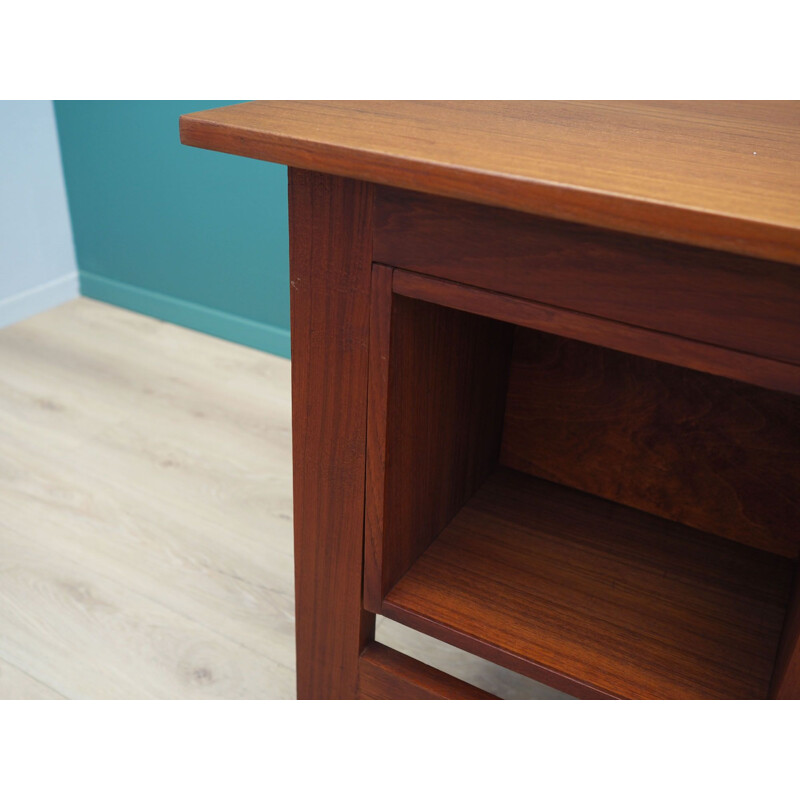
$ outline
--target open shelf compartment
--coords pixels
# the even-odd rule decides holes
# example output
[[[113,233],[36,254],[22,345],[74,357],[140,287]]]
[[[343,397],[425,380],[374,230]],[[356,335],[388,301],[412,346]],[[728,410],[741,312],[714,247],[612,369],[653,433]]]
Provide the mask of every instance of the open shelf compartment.
[[[364,607],[577,697],[660,698],[766,698],[770,695],[792,595],[800,536],[796,487],[800,482],[800,397],[542,332],[504,321],[392,293],[392,269],[375,265],[371,322]]]

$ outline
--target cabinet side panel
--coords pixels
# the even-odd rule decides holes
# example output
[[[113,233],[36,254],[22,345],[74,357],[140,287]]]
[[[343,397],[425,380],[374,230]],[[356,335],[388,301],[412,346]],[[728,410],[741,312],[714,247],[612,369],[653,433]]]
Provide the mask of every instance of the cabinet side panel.
[[[381,598],[404,573],[470,497],[493,468],[499,452],[513,328],[507,324],[393,294],[386,419],[384,475],[370,474],[369,481],[384,480],[382,536]]]
[[[366,431],[367,368],[372,219],[372,187],[368,184],[295,169],[289,171],[294,500],[297,661],[297,689],[299,699],[352,698],[356,697],[359,653],[372,634],[375,618],[362,612],[361,601]]]

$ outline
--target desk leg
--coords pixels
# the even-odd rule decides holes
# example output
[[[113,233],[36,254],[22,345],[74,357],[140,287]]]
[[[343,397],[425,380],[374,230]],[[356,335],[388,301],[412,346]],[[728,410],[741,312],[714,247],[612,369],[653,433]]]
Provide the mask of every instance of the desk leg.
[[[294,502],[297,662],[297,693],[299,699],[348,699],[356,697],[359,653],[374,636],[374,616],[362,611],[361,595],[363,552],[367,386],[373,198],[371,184],[295,169],[289,169]]]

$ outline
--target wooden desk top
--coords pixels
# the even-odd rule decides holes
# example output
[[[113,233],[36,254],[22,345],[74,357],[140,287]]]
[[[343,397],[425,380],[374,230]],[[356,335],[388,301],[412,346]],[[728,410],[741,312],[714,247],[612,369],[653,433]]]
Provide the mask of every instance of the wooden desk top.
[[[800,101],[557,102],[553,101],[272,101],[240,104],[182,116],[181,140],[186,144],[364,180],[638,234],[792,263],[800,265]]]

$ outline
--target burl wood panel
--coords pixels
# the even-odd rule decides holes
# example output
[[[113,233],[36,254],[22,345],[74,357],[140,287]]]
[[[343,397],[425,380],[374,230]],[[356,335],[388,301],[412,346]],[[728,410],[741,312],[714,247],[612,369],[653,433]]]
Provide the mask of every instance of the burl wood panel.
[[[794,266],[640,237],[622,235],[606,230],[385,187],[376,187],[374,261],[510,295],[795,364],[800,363],[800,271]]]
[[[391,303],[391,337],[385,329],[372,339],[377,350],[371,354],[371,368],[381,375],[370,375],[370,416],[367,525],[365,547],[365,608],[377,612],[385,592],[407,569],[473,493],[497,461],[499,448],[513,328],[503,323],[391,294],[391,281],[379,272],[378,295],[372,298],[379,311],[373,315],[375,329]]]
[[[359,661],[358,699],[369,700],[397,699],[412,700],[490,700],[499,698],[401,653],[378,643],[371,643],[363,653]]]
[[[579,697],[662,698],[767,698],[794,567],[793,561],[711,535],[502,467],[490,478],[386,597],[383,614]]]
[[[300,699],[354,698],[356,694],[359,652],[372,637],[375,618],[361,611],[368,340],[370,297],[372,187],[359,182],[296,170],[289,170],[289,205],[291,276],[292,392],[297,666],[297,692]]]
[[[508,466],[787,557],[797,557],[800,533],[800,398],[519,327],[516,332],[506,411],[501,462]]]

